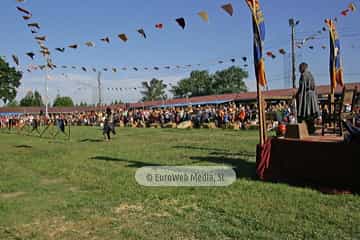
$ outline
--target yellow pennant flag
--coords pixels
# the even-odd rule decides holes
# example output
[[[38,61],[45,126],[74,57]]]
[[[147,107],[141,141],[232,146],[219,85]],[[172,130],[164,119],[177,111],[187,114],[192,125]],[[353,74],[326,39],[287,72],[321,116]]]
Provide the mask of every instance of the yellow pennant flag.
[[[206,11],[202,11],[197,14],[206,22],[208,22],[209,18],[208,14]]]

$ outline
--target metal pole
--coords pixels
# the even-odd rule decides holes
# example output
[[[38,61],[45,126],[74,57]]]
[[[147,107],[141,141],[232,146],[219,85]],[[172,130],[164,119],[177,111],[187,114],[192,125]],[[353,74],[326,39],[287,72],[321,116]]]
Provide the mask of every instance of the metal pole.
[[[291,29],[291,39],[292,57],[292,84],[293,88],[296,88],[296,64],[295,47],[295,27],[296,25],[294,19],[290,19],[289,22]]]
[[[295,45],[295,26],[299,24],[298,20],[296,23],[295,21],[292,17],[290,20],[289,18],[289,25],[291,28],[291,47],[292,49],[291,58],[292,76],[291,74],[292,80],[292,85],[293,89],[296,89],[296,64]],[[295,121],[296,124],[297,122],[297,100],[295,97],[292,102],[292,110],[294,115]]]
[[[45,115],[47,119],[49,115],[48,114],[48,101],[49,103],[48,96],[48,81],[49,77],[48,72],[48,59],[49,59],[47,55],[45,59],[46,60],[45,65],[45,75],[46,73],[45,80]]]
[[[101,87],[101,73],[99,70],[98,75],[98,80],[97,78],[98,84],[98,95],[99,99],[98,101],[98,105],[101,106],[102,102]]]

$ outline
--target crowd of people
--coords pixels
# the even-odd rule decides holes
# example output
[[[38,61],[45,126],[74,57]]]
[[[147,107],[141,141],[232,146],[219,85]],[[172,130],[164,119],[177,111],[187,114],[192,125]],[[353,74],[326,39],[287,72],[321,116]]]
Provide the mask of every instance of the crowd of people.
[[[191,126],[195,128],[199,128],[210,125],[217,128],[246,128],[251,125],[256,125],[257,119],[257,108],[256,104],[241,105],[240,104],[231,103],[223,105],[190,106],[186,107],[155,109],[111,109],[114,126],[135,127],[143,128],[148,127],[160,127],[177,126],[184,122],[191,122]],[[76,126],[104,126],[107,113],[104,111],[91,111],[87,112],[49,114],[47,121],[55,122],[58,119],[65,119],[67,123]],[[30,123],[35,119],[44,121],[45,117],[43,114],[21,114],[23,115],[4,116],[0,117],[0,127],[9,127],[9,124],[19,124]],[[291,110],[285,102],[274,105],[269,105],[267,112],[274,112],[276,117],[275,121],[291,121]]]
[[[257,104],[239,104],[231,103],[223,105],[189,106],[188,107],[145,109],[110,109],[111,113],[111,121],[114,126],[119,127],[126,127],[141,128],[154,127],[158,128],[165,127],[178,127],[183,125],[183,123],[187,123],[184,128],[190,127],[197,128],[222,128],[245,129],[257,126],[258,120]],[[64,120],[66,124],[74,126],[98,126],[103,127],[107,121],[107,116],[109,116],[109,109],[106,111],[95,111],[67,113],[50,113],[47,119],[43,113],[37,114],[25,114],[9,116],[0,116],[0,127],[2,128],[19,125],[30,124],[36,120],[43,123],[48,122],[56,122],[60,119]],[[278,123],[291,123],[295,121],[292,109],[288,103],[284,101],[273,104],[268,104],[265,111],[268,124],[268,129],[273,129],[277,127]]]

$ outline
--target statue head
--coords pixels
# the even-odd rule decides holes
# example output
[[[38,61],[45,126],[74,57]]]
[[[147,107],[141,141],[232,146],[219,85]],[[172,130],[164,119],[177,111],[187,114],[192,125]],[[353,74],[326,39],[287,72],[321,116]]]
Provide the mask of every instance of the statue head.
[[[304,73],[308,68],[308,64],[304,62],[299,65],[299,69],[300,73]]]

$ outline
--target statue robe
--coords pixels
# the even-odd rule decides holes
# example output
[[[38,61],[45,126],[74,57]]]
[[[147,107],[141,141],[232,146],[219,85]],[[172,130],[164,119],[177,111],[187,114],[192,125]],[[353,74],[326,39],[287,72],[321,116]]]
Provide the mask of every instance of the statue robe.
[[[320,112],[319,110],[318,99],[315,90],[315,83],[314,79],[312,75],[309,71],[305,71],[305,72],[301,74],[301,77],[299,83],[299,88],[297,94],[297,105],[298,103],[297,112],[299,120],[306,120],[313,119],[319,116]]]

